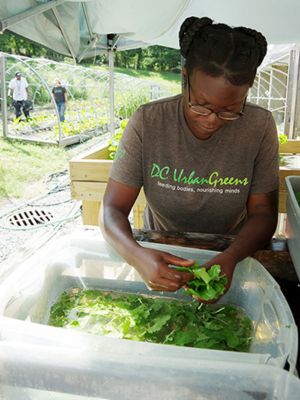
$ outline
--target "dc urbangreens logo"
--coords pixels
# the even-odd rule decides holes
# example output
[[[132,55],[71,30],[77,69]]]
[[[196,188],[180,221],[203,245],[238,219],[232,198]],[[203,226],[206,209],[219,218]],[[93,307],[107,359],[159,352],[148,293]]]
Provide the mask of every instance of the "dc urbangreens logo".
[[[199,185],[207,185],[215,187],[218,186],[246,186],[249,182],[247,177],[242,178],[230,177],[229,176],[221,177],[218,171],[212,171],[210,175],[206,177],[202,177],[196,174],[195,170],[186,173],[184,169],[178,169],[176,168],[172,169],[168,166],[161,167],[157,164],[153,162],[151,172],[151,178],[158,178],[163,181],[173,182],[178,184]]]

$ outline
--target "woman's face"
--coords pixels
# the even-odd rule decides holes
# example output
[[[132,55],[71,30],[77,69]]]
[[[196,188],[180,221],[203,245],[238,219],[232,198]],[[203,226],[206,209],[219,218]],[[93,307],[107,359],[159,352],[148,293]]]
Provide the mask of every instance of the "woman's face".
[[[232,121],[224,120],[218,117],[227,113],[241,113],[247,93],[250,87],[248,84],[239,86],[233,85],[222,77],[212,77],[200,71],[193,71],[191,75],[187,77],[185,69],[183,72],[187,79],[184,95],[184,112],[187,124],[194,135],[200,139],[205,140],[209,138],[221,127],[225,124],[231,123]],[[198,105],[203,106],[214,112],[205,116],[197,114],[194,110],[198,108]],[[222,112],[218,115],[216,114]]]

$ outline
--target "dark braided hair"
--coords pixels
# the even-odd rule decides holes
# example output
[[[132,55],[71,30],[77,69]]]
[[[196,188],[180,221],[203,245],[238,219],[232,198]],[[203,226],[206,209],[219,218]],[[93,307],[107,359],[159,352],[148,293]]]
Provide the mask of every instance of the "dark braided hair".
[[[255,30],[249,28],[241,27],[232,28],[225,24],[213,24],[213,21],[207,17],[200,18],[194,17],[189,17],[182,24],[179,34],[179,41],[181,54],[186,60],[186,68],[189,76],[193,70],[199,70],[210,76],[215,77],[223,76],[227,80],[234,85],[253,84],[258,66],[260,65],[267,51],[267,42],[264,36]]]

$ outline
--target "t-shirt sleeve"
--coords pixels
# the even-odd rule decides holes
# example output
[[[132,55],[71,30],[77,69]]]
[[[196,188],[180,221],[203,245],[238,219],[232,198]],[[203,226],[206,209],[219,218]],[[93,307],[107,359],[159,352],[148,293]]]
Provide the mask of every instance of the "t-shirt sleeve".
[[[143,159],[142,151],[143,117],[143,112],[142,108],[139,108],[130,119],[124,131],[117,150],[115,159],[109,176],[116,181],[134,187],[141,187],[143,183],[142,158]]]
[[[27,88],[29,86],[27,81],[25,77],[24,79],[24,87]]]
[[[260,193],[267,193],[278,189],[279,183],[279,145],[276,125],[273,117],[271,113],[268,113],[264,130],[264,134],[261,142],[259,151],[255,159],[254,165],[253,176],[251,187],[251,194]]]

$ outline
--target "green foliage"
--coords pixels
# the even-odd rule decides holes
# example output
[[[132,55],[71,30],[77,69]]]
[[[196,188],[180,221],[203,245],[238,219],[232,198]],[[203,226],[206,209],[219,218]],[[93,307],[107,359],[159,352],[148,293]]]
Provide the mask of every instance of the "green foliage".
[[[94,334],[133,340],[202,348],[237,351],[248,351],[250,346],[252,331],[252,321],[244,315],[240,309],[229,304],[218,308],[202,305],[195,301],[186,302],[173,299],[153,298],[146,296],[113,292],[105,292],[97,290],[88,290],[74,289],[70,292],[64,292],[52,307],[50,313],[49,325],[79,329]]]
[[[286,135],[284,134],[280,134],[279,137],[279,143],[282,144],[286,143],[287,141],[288,140]]]
[[[34,95],[34,104],[37,105],[43,105],[49,103],[51,100],[49,92],[48,92],[44,86],[41,85],[35,90]],[[29,87],[30,85],[30,79],[29,81]]]
[[[115,132],[114,136],[110,139],[108,143],[109,159],[113,160],[114,159],[115,159],[116,154],[119,144],[121,138],[123,134],[123,132],[128,122],[128,119],[124,119],[126,120],[122,120],[120,124],[120,128]]]
[[[52,50],[18,35],[13,33],[6,31],[0,35],[0,45],[1,51],[11,54],[15,54],[30,57],[44,57],[55,60],[59,61],[64,59],[64,56],[60,55]]]
[[[87,119],[76,119],[63,122],[60,123],[62,134],[64,137],[68,136],[72,136],[88,132],[94,131],[106,125],[107,125],[107,117],[98,117],[92,116]],[[54,127],[55,136],[58,137],[59,133],[59,128],[58,124],[55,124]]]
[[[133,113],[137,110],[138,107],[150,101],[150,95],[149,91],[137,91],[133,93],[125,93],[116,95],[115,104],[115,113],[118,118],[125,119],[131,117]]]
[[[187,283],[187,287],[186,291],[193,297],[200,298],[206,301],[218,299],[224,292],[228,280],[226,276],[221,274],[221,269],[220,265],[214,265],[207,269],[204,267],[199,266],[199,265],[196,261],[193,266],[189,267],[185,267],[173,266],[176,270],[190,272],[194,275],[195,279],[191,280]]]
[[[148,46],[150,47],[139,49],[134,49],[115,53],[115,63],[116,67],[129,68],[137,70],[142,69],[142,70],[163,71],[167,71],[180,72],[181,68],[181,61],[180,54],[179,50],[174,49],[161,46]]]

